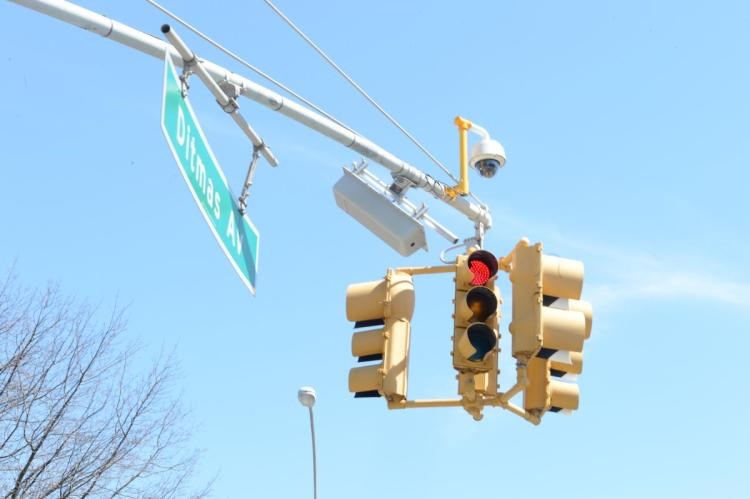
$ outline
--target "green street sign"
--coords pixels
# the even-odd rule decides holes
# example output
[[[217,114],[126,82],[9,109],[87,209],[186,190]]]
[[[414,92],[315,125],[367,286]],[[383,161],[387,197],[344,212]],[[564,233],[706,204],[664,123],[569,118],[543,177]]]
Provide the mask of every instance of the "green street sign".
[[[241,214],[236,200],[198,122],[195,114],[187,98],[182,96],[181,84],[168,52],[165,61],[165,67],[161,126],[168,144],[194,199],[220,246],[245,285],[254,295],[258,265],[259,233],[248,217]]]

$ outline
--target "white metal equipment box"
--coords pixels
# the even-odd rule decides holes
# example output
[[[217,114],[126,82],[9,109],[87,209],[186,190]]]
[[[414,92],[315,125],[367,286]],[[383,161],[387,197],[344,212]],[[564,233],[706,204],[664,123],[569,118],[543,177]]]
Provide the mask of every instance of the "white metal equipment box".
[[[344,176],[334,185],[333,189],[337,205],[347,213],[399,253],[404,256],[408,256],[421,248],[427,248],[424,226],[391,199],[389,191],[379,192],[376,188],[354,173],[344,167]]]

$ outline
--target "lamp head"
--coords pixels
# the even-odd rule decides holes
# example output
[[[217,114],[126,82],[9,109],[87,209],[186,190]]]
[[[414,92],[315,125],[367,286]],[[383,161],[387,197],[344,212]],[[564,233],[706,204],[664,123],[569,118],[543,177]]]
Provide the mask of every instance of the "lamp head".
[[[316,398],[316,394],[315,390],[311,387],[307,386],[302,386],[298,391],[298,399],[301,404],[306,407],[311,407],[315,404]]]

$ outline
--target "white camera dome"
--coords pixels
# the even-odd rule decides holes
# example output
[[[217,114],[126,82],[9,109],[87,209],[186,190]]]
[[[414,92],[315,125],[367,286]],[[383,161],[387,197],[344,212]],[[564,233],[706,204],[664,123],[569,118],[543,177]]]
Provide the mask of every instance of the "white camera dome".
[[[489,138],[485,138],[474,144],[472,148],[470,161],[470,165],[474,168],[484,177],[492,177],[498,169],[504,166],[506,159],[504,147],[497,141]]]

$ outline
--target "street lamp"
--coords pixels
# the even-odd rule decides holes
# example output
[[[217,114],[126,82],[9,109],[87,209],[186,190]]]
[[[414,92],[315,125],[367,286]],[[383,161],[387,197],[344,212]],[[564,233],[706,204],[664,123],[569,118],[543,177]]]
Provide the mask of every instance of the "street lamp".
[[[303,386],[298,391],[298,399],[301,404],[309,409],[312,445],[313,465],[313,483],[314,499],[317,499],[317,477],[316,454],[315,435],[314,426],[313,409],[316,399],[316,393],[313,387]]]

